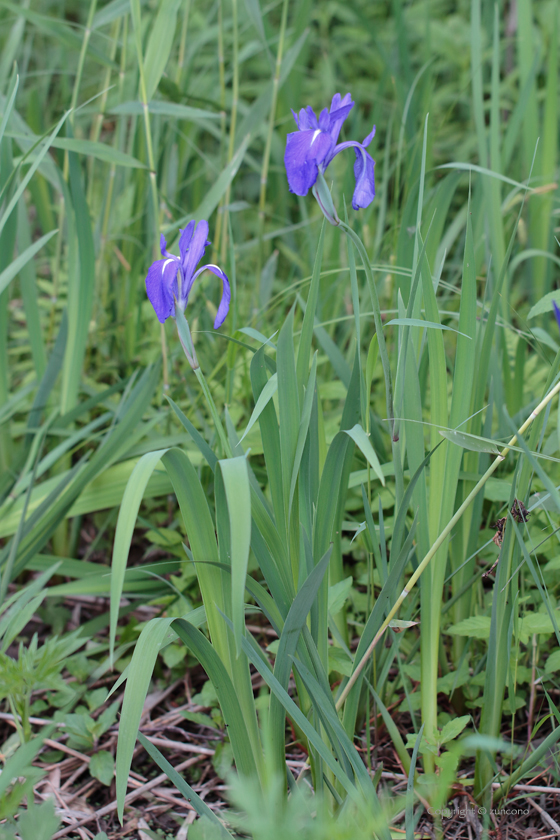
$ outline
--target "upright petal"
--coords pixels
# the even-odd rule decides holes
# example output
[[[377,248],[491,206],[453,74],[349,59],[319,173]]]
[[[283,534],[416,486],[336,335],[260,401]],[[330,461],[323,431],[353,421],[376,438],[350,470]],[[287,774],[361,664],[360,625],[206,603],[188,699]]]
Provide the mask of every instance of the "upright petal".
[[[316,181],[319,164],[323,163],[328,156],[332,148],[332,140],[330,134],[316,130],[299,131],[288,134],[284,159],[290,191],[303,197]]]
[[[361,146],[355,148],[356,158],[354,166],[354,171],[356,183],[352,201],[352,205],[355,210],[366,208],[373,200],[375,195],[374,172],[374,167],[375,163],[367,151]]]
[[[180,269],[180,261],[174,256],[167,259],[158,260],[151,265],[145,281],[147,294],[160,323],[164,323],[167,318],[175,314],[174,297],[178,296],[177,274]]]
[[[221,279],[223,288],[222,295],[214,323],[214,329],[218,329],[223,323],[228,313],[231,297],[230,285],[227,275],[217,265],[209,264],[198,269],[192,279],[193,283],[200,274],[206,270],[210,271]]]
[[[184,262],[185,256],[188,249],[190,245],[194,229],[196,224],[193,219],[181,232],[179,243],[179,248],[182,262]]]
[[[362,144],[364,148],[367,148],[371,142],[371,141],[375,135],[376,130],[376,126],[374,124],[372,131],[367,135]]]
[[[350,93],[347,93],[342,99],[339,93],[334,95],[329,112],[330,116],[330,127],[329,129],[334,145],[337,143],[342,125],[348,115],[354,106]]]
[[[305,109],[301,109],[299,113],[298,127],[301,131],[310,130],[315,130],[319,127],[318,124],[317,118],[311,106],[307,106]]]
[[[166,241],[165,236],[161,233],[160,240],[160,250],[163,257],[168,257],[169,255],[167,254],[166,245]]]
[[[182,302],[186,302],[192,284],[195,268],[202,258],[205,252],[205,248],[208,243],[207,239],[208,235],[208,222],[202,219],[196,226],[192,235],[188,249],[185,253],[181,253],[185,288],[181,292]]]

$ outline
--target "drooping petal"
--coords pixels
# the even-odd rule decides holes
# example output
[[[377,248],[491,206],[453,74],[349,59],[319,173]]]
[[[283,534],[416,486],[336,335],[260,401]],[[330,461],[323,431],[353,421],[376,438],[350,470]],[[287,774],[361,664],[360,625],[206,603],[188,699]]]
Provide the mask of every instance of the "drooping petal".
[[[193,283],[200,274],[206,270],[210,271],[222,280],[222,284],[223,288],[221,300],[219,305],[214,323],[214,329],[218,329],[223,323],[228,313],[231,297],[231,291],[228,277],[217,265],[209,264],[198,269],[192,279]]]
[[[185,229],[181,230],[180,234],[181,233],[179,241],[179,248],[182,262],[184,262],[185,256],[188,249],[190,245],[194,229],[196,224],[194,220],[190,221]]]
[[[336,145],[342,125],[348,115],[354,106],[350,93],[347,93],[342,99],[339,93],[334,95],[329,112],[330,118],[330,126],[329,130],[334,144]]]
[[[186,302],[193,280],[193,275],[197,265],[205,254],[205,248],[208,243],[207,239],[208,235],[208,222],[202,219],[196,226],[190,240],[189,246],[185,253],[181,253],[182,260],[184,284],[185,288],[181,289],[181,297],[182,303]]]
[[[316,130],[299,131],[288,134],[284,159],[290,191],[303,197],[316,181],[319,164],[323,163],[328,156],[332,148],[332,140],[330,134]]]
[[[174,296],[177,297],[178,293],[177,274],[180,269],[180,261],[175,256],[153,262],[149,270],[145,281],[147,294],[160,323],[164,323],[167,318],[175,314]]]
[[[354,148],[356,156],[356,160],[354,166],[354,171],[356,183],[352,201],[352,205],[355,210],[362,209],[368,206],[372,202],[375,195],[374,172],[374,161],[361,144],[355,141],[346,141],[336,146],[330,158],[329,162],[338,154],[348,148]]]
[[[373,201],[375,194],[374,171],[375,162],[364,148],[360,146],[359,148],[355,148],[356,158],[354,165],[354,171],[356,183],[352,201],[352,205],[355,210],[367,207]]]

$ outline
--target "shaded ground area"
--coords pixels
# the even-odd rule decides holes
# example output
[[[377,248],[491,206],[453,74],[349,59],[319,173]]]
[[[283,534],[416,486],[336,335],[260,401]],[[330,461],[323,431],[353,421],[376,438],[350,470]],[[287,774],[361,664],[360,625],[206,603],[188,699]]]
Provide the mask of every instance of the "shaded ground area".
[[[102,734],[93,751],[80,751],[67,745],[68,736],[62,725],[45,744],[34,764],[46,773],[34,789],[37,803],[53,796],[63,826],[52,838],[91,838],[103,830],[111,840],[127,837],[149,840],[146,831],[158,831],[160,837],[184,840],[197,814],[141,746],[137,744],[128,781],[124,825],[120,825],[117,816],[114,778],[108,785],[90,776],[89,767],[94,752],[104,751],[116,755],[118,720]],[[206,679],[201,667],[187,667],[185,675],[165,685],[164,680],[146,699],[140,729],[213,810],[221,811],[227,807],[227,788],[219,771],[228,765],[228,745],[217,716],[212,720],[208,715],[210,707],[199,703]],[[560,836],[560,788],[556,788],[550,762],[536,768],[534,777],[516,786],[490,817],[489,836],[498,840],[544,839]],[[427,810],[420,816],[415,834],[417,838],[434,838],[438,836],[455,840],[471,840],[482,837],[485,814],[464,787],[458,786],[441,815],[430,815]],[[381,717],[371,718],[369,761],[372,773],[378,772],[380,796],[404,795],[407,779]],[[87,620],[108,609],[106,599],[73,599],[64,602],[72,615],[70,622]],[[296,779],[307,770],[306,755],[292,730],[287,762]],[[397,702],[391,712],[403,737],[413,730],[410,715],[397,712]],[[13,715],[4,711],[0,716],[0,737],[3,744],[14,731]],[[250,629],[264,646],[270,642],[271,629],[253,624]],[[114,685],[116,674],[107,674],[88,686],[91,690]],[[405,811],[394,820],[394,837],[405,836]],[[138,620],[145,621],[160,611],[146,606],[136,611]],[[91,715],[97,719],[110,702],[123,699],[121,689]],[[365,729],[355,743],[368,764]],[[44,718],[36,716],[31,721],[36,731],[50,720],[48,711]],[[465,765],[461,774],[465,779],[472,778],[474,768]],[[254,673],[253,681],[256,692],[263,685],[260,676]],[[521,727],[516,740],[523,744],[526,733]],[[69,683],[76,678],[63,674]]]

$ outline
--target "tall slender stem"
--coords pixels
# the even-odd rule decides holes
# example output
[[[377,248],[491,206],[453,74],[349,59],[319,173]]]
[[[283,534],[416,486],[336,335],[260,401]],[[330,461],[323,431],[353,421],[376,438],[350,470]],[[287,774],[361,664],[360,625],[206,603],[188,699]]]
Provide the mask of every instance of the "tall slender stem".
[[[238,54],[239,50],[238,27],[238,17],[237,0],[232,0],[233,32],[233,54],[232,61],[233,65],[232,76],[232,99],[230,121],[228,152],[227,160],[230,164],[234,154],[237,117],[239,94],[239,66]],[[227,255],[228,231],[228,207],[230,202],[231,190],[231,182],[227,187],[224,199],[222,218],[221,249],[221,261],[225,262]]]
[[[272,89],[272,94],[267,135],[264,149],[261,173],[259,208],[259,240],[257,281],[260,285],[260,277],[263,261],[263,239],[266,203],[266,194],[272,139],[274,128],[282,62],[285,40],[289,0],[284,0],[283,4],[280,31]]]
[[[199,366],[193,369],[203,391],[219,437],[223,448],[224,454],[228,457],[232,457],[232,450],[225,432],[214,401],[205,377]]]
[[[387,349],[382,325],[379,299],[371,266],[365,246],[359,236],[344,222],[340,221],[339,226],[356,247],[362,261],[371,296],[374,320],[378,339],[379,351],[383,369],[386,389],[386,395],[387,417],[392,438],[394,429],[393,389],[391,372]]]
[[[152,203],[153,221],[155,229],[154,234],[154,258],[158,257],[159,223],[159,204],[154,153],[153,148],[149,113],[147,89],[143,58],[141,35],[138,23],[134,18],[135,39],[139,72],[139,78],[140,98],[142,106],[149,171],[150,192]],[[165,333],[162,326],[160,334],[163,362],[163,369],[164,389],[168,390],[169,386],[166,342]]]

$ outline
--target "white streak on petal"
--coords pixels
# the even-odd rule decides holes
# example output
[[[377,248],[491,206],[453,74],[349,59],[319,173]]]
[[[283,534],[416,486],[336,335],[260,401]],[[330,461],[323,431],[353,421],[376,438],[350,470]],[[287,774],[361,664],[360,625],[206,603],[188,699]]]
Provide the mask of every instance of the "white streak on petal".
[[[164,263],[162,267],[162,275],[163,275],[168,264],[171,263],[175,262],[177,260],[171,259],[167,259]]]
[[[321,130],[319,129],[318,129],[314,132],[311,143],[310,145],[312,146],[316,139],[319,134],[321,134]]]

